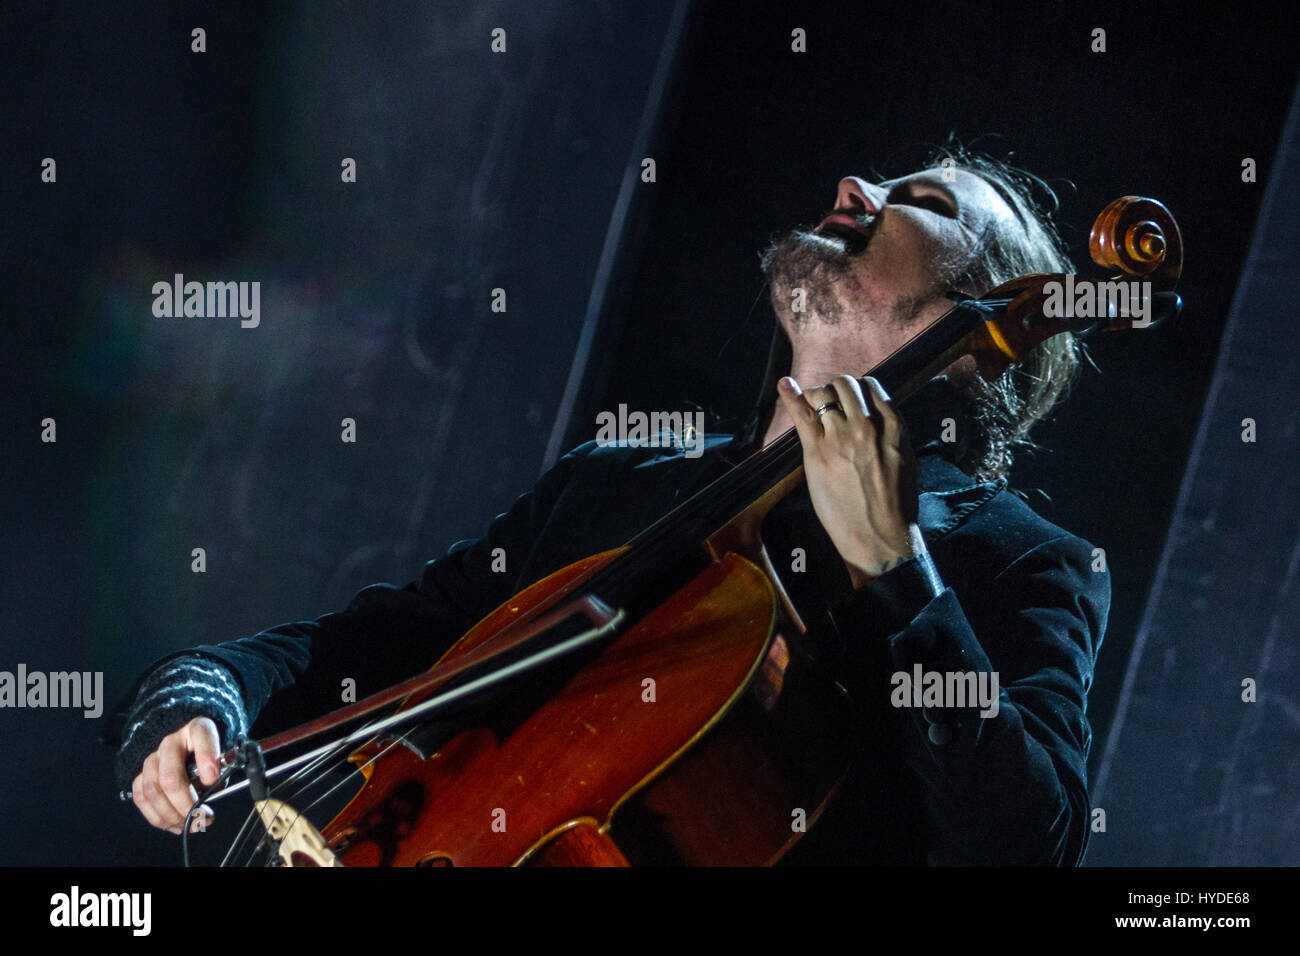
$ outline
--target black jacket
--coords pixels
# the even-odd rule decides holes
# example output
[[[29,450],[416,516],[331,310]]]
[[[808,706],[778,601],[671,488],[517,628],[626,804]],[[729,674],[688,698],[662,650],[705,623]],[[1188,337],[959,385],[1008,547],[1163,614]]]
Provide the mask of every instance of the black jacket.
[[[934,567],[911,561],[856,591],[802,488],[777,505],[764,524],[764,541],[810,631],[804,639],[809,653],[842,682],[862,708],[862,744],[850,778],[825,815],[787,858],[789,862],[1077,865],[1086,847],[1089,819],[1085,764],[1091,741],[1085,703],[1109,607],[1109,579],[1091,544],[1042,519],[1000,481],[977,483],[951,461],[960,449],[939,440],[941,422],[956,410],[950,385],[939,379],[920,391],[903,409],[920,469],[920,519]],[[253,732],[279,729],[339,706],[343,679],[355,679],[357,699],[425,669],[475,622],[526,585],[588,555],[620,545],[746,450],[743,438],[710,435],[705,456],[692,460],[673,449],[579,446],[549,471],[477,540],[459,541],[404,588],[379,583],[362,590],[345,610],[310,621],[283,624],[244,639],[196,648],[159,661],[149,673],[164,674],[167,662],[194,660],[195,653],[232,671],[247,715],[261,717]],[[122,725],[144,727],[120,754],[119,782],[129,781],[162,735],[202,712],[218,718],[229,738],[243,721],[215,702],[156,694],[147,702],[138,682],[112,720],[106,741],[119,744]],[[890,674],[924,671],[997,672],[1000,688],[998,715],[892,707]],[[785,575],[793,548],[804,548],[806,571]],[[506,571],[493,570],[494,556],[504,553]]]

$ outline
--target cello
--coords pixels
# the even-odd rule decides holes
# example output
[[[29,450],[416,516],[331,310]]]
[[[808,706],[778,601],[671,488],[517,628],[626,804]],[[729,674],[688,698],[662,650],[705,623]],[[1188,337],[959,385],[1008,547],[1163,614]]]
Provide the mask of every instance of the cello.
[[[708,484],[622,546],[574,563],[521,590],[468,631],[428,672],[309,723],[258,741],[243,741],[222,756],[222,775],[198,803],[249,787],[256,811],[244,829],[283,866],[619,865],[650,863],[757,865],[775,863],[822,814],[848,770],[854,736],[853,709],[843,690],[800,654],[797,635],[803,626],[757,535],[764,515],[802,480],[801,445],[793,428]],[[870,372],[900,404],[955,360],[974,354],[984,369],[1004,370],[1053,335],[1146,327],[1178,313],[1182,247],[1177,222],[1159,201],[1129,195],[1107,205],[1091,229],[1089,254],[1121,284],[1136,279],[1155,319],[1138,325],[1112,307],[1094,318],[1059,314],[1062,275],[1034,274],[1014,279],[977,298],[953,293],[954,307]],[[321,772],[347,762],[365,781],[344,808],[319,830],[303,815],[322,799],[304,805],[298,798]],[[263,757],[394,706],[394,713],[269,769]],[[244,771],[245,783],[220,790],[236,770]],[[295,773],[272,790],[267,781],[291,770]]]

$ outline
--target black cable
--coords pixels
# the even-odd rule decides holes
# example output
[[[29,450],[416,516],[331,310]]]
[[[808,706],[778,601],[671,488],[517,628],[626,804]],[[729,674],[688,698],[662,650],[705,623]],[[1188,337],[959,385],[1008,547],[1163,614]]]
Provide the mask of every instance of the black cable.
[[[225,786],[227,780],[232,771],[236,769],[234,765],[230,765],[223,770],[216,781],[201,793],[187,815],[182,828],[182,854],[184,867],[189,867],[188,837],[190,833],[190,825],[193,818],[209,796]]]

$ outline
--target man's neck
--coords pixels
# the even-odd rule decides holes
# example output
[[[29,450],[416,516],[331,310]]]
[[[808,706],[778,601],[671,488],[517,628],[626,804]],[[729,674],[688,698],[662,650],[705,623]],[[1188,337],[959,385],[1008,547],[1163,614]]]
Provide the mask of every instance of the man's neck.
[[[790,374],[803,390],[828,384],[836,375],[850,374],[856,377],[863,375],[874,366],[869,357],[864,355],[855,360],[851,357],[837,357],[829,354],[801,355],[797,353],[794,357]],[[781,400],[777,400],[765,431],[762,444],[765,446],[794,426]]]
[[[872,333],[876,327],[859,325],[852,334],[812,335],[805,334],[792,339],[792,362],[790,374],[804,391],[826,385],[837,375],[846,374],[859,378],[867,374],[893,352],[903,342],[879,337]],[[762,443],[764,447],[793,427],[793,423],[779,398],[775,403],[764,430]],[[974,356],[964,354],[939,374],[959,382],[979,373]]]

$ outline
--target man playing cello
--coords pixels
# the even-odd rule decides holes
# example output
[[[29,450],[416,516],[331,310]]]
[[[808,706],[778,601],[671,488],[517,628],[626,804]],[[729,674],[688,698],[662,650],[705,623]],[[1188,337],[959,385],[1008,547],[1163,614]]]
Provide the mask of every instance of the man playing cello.
[[[773,555],[805,549],[808,571],[781,580],[807,627],[806,648],[862,705],[862,749],[831,807],[785,859],[864,864],[1078,864],[1087,844],[1089,809],[1085,767],[1091,739],[1085,704],[1110,605],[1109,576],[1094,566],[1094,546],[1039,517],[1006,486],[1012,452],[1067,389],[1077,368],[1077,344],[1069,334],[1046,340],[1021,363],[988,381],[970,355],[954,363],[896,411],[874,379],[862,388],[856,379],[951,309],[953,290],[976,296],[1020,274],[1072,271],[1019,170],[963,153],[905,177],[876,184],[851,175],[838,182],[833,209],[815,229],[793,229],[763,253],[779,327],[764,402],[740,435],[711,438],[706,457],[737,461],[794,427],[802,447],[806,482],[776,505],[763,522],[762,539]],[[275,693],[276,719],[305,719],[336,706],[339,680],[351,676],[366,694],[425,668],[480,618],[523,587],[582,556],[617,546],[669,508],[697,464],[663,449],[603,448],[589,442],[567,455],[474,542],[459,542],[403,589],[381,584],[362,590],[345,611],[163,658],[138,683],[118,717],[119,780],[149,824],[177,834],[198,796],[186,777],[185,760],[192,754],[204,785],[216,781],[220,751],[244,735]],[[973,675],[992,699],[914,706],[891,675]],[[490,556],[500,547],[511,556],[512,574],[493,573]]]

